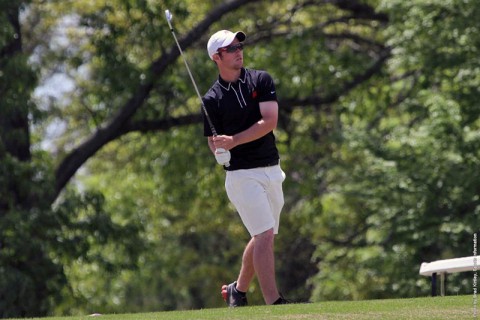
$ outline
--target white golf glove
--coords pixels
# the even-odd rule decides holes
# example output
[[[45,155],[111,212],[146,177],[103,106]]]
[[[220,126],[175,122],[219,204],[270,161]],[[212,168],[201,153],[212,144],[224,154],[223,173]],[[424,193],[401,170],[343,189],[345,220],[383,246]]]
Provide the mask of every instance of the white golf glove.
[[[227,167],[230,165],[229,161],[230,163],[231,156],[230,151],[228,151],[222,148],[219,148],[215,150],[215,157],[218,164],[223,165]]]

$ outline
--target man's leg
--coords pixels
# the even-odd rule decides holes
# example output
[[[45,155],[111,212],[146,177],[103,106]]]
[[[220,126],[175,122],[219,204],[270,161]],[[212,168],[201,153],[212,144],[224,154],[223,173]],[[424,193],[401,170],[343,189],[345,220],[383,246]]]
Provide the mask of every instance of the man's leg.
[[[254,236],[253,261],[254,269],[256,272],[257,276],[263,295],[266,304],[272,304],[280,298],[276,283],[274,256],[274,232],[272,228],[258,235]]]
[[[283,171],[278,167],[261,168],[249,170],[228,171],[225,185],[229,199],[235,206],[244,224],[252,237],[245,248],[242,260],[242,267],[237,281],[227,286],[222,287],[222,294],[230,306],[228,290],[235,286],[238,291],[246,292],[256,272],[266,304],[276,303],[281,298],[276,285],[274,257],[274,234],[278,232],[279,218],[284,201],[281,185],[285,177]],[[257,235],[257,230],[263,230],[267,228],[271,228]],[[268,191],[264,188],[268,185]]]
[[[255,240],[252,237],[251,239],[245,248],[242,259],[242,264],[241,268],[237,282],[237,290],[243,292],[247,292],[249,286],[255,274],[255,270],[253,261],[254,245]]]
[[[245,247],[242,259],[242,264],[240,272],[237,281],[234,282],[228,285],[223,285],[221,291],[223,298],[227,303],[231,307],[235,307],[244,306],[248,304],[246,296],[246,293],[251,282],[255,274],[255,271],[253,263],[254,241],[254,238],[252,238]]]

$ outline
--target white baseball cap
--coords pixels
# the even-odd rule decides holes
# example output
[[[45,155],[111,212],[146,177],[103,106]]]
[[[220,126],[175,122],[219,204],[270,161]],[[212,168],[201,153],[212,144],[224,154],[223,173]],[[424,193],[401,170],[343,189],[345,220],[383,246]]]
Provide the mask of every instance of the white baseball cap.
[[[207,45],[208,54],[213,61],[213,55],[217,52],[219,48],[225,47],[231,44],[236,37],[242,43],[246,38],[245,32],[239,31],[234,33],[228,30],[222,30],[213,34],[210,38]]]

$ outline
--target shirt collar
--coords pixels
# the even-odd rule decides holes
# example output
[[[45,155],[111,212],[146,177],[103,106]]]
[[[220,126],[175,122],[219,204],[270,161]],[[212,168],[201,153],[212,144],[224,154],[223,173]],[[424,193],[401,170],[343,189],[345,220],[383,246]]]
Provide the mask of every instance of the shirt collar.
[[[229,90],[232,83],[224,80],[219,75],[217,80],[221,87],[228,91]],[[245,83],[246,79],[246,72],[245,68],[242,67],[240,76],[237,82],[240,81],[241,83]]]

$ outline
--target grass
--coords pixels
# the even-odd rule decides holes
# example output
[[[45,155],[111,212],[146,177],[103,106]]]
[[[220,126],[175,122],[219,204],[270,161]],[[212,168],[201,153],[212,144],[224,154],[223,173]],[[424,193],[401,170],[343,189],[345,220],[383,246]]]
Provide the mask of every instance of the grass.
[[[469,319],[474,319],[474,303],[473,296],[456,296],[382,300],[354,301],[338,301],[302,304],[297,304],[274,306],[256,306],[237,308],[221,308],[185,311],[177,311],[150,313],[101,315],[97,317],[85,316],[38,318],[34,319],[51,320],[87,320],[96,319],[101,320],[105,319],[126,320],[182,320],[186,319],[203,320],[218,320],[222,319],[241,320],[328,320],[372,320],[377,319],[381,320],[422,319],[428,320],[439,319],[454,319],[458,320]]]

